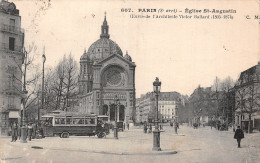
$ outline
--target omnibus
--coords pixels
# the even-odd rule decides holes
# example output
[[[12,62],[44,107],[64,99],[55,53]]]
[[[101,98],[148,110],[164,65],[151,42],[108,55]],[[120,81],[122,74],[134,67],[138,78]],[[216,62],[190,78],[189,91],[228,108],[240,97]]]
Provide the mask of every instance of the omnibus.
[[[80,114],[68,112],[62,112],[58,114],[49,114],[42,116],[43,121],[42,122],[44,136],[53,136],[57,135],[61,137],[62,138],[68,138],[70,134],[71,135],[82,135],[93,136],[97,135],[99,137],[97,138],[102,138],[109,133],[109,129],[103,127],[101,123],[98,120],[98,116],[94,114]]]

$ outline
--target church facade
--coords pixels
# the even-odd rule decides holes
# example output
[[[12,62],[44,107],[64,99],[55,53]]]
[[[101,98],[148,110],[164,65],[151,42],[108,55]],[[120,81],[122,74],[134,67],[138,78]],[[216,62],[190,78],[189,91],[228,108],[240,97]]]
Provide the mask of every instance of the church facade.
[[[129,120],[133,120],[135,109],[135,64],[128,53],[124,55],[121,49],[115,42],[110,39],[109,31],[109,27],[105,16],[101,30],[100,38],[91,45],[87,51],[85,50],[83,54],[80,59],[79,91],[80,101],[80,112],[85,113],[91,113],[101,115],[108,115],[108,121],[113,122],[117,119],[118,123],[119,122],[129,123]]]

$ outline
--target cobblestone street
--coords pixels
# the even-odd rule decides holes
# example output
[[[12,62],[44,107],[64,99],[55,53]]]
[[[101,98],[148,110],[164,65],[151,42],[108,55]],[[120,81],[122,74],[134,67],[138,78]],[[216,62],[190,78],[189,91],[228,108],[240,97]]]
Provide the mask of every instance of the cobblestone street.
[[[211,130],[209,127],[195,129],[185,126],[180,126],[179,133],[178,135],[175,134],[172,127],[164,126],[165,132],[161,132],[161,145],[162,151],[156,152],[152,150],[152,134],[144,134],[142,128],[138,128],[138,127],[119,133],[119,139],[115,140],[112,133],[103,139],[98,139],[97,137],[73,136],[67,139],[66,138],[62,139],[58,137],[48,137],[44,139],[34,139],[30,142],[23,144],[19,142],[10,142],[10,137],[1,138],[1,147],[5,149],[1,154],[2,162],[6,163],[13,162],[96,162],[115,162],[112,160],[117,160],[117,162],[202,162],[257,162],[260,158],[260,152],[259,133],[254,133],[250,135],[245,134],[245,139],[242,140],[242,148],[238,148],[235,139],[233,139],[233,131],[218,131],[214,129]],[[38,150],[37,147],[43,148]],[[35,146],[37,148],[31,148]]]

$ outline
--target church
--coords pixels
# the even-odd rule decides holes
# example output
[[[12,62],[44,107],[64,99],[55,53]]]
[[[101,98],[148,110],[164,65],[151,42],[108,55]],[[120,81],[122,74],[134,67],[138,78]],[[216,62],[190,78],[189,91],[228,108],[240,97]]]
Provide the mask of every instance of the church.
[[[91,45],[87,51],[85,50],[83,54],[80,59],[80,72],[78,81],[79,87],[79,93],[80,101],[79,105],[81,113],[87,113],[101,115],[108,115],[108,122],[114,122],[116,119],[118,123],[119,122],[129,123],[129,120],[133,120],[135,107],[135,68],[136,66],[131,57],[126,50],[126,52],[124,55],[121,49],[115,42],[110,39],[109,31],[109,27],[105,15],[103,23],[101,27],[101,31],[100,38]]]

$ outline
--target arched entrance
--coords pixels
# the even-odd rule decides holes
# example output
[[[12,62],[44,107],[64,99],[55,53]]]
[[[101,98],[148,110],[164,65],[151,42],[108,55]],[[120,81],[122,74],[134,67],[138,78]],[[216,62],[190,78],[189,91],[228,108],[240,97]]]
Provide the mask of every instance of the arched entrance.
[[[104,106],[103,104],[102,115],[108,115],[108,105],[105,104]]]
[[[120,105],[119,110],[119,121],[124,121],[125,119],[125,109],[124,105]]]
[[[110,106],[110,121],[115,121],[115,106],[116,105],[112,104]]]

